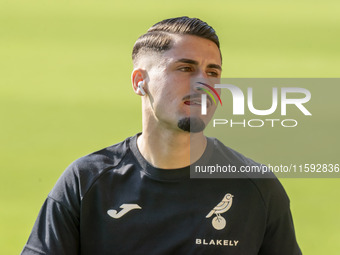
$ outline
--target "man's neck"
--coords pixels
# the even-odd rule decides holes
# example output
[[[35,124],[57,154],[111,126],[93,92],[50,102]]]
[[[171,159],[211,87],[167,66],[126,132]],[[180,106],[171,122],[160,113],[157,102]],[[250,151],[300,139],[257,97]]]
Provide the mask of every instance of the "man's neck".
[[[143,131],[143,133],[138,137],[137,144],[140,151],[143,156],[149,163],[155,167],[165,169],[173,169],[185,167],[198,160],[204,152],[207,142],[206,137],[201,133],[192,134],[188,132],[174,131],[170,131],[164,132],[164,130],[158,133],[156,129],[151,132]]]

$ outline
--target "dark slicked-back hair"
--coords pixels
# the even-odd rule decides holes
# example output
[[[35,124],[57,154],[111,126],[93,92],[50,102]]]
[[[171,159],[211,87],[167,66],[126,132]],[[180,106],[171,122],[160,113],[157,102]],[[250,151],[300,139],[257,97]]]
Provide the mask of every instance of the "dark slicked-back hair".
[[[179,35],[194,35],[203,38],[207,39],[213,42],[217,45],[218,49],[220,49],[219,39],[214,29],[206,23],[201,20],[197,18],[191,18],[185,16],[181,17],[166,19],[157,23],[148,29],[147,33],[139,37],[134,45],[132,55],[133,62],[135,65],[141,54],[149,51],[162,52],[166,51],[171,49],[173,40],[172,35],[176,34]]]

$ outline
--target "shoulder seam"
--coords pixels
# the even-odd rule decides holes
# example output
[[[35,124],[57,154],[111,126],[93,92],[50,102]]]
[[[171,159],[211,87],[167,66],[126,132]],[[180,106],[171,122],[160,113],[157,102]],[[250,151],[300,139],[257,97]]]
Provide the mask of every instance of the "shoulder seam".
[[[265,209],[266,213],[266,219],[268,216],[269,208],[266,203],[262,193],[258,186],[252,179],[253,178],[248,178],[253,184],[256,188],[260,194],[261,198],[262,201],[266,210]],[[280,215],[274,220],[276,220],[282,216],[286,211],[288,209],[289,211],[290,205],[290,201],[288,197],[287,196],[288,200],[288,202],[287,206],[288,206],[285,211],[280,213]]]
[[[110,170],[118,166],[123,160],[126,156],[130,150],[129,144],[130,140],[127,145],[127,147],[128,147],[126,151],[123,155],[123,156],[117,163],[117,164],[110,166],[104,169],[103,170],[97,177],[93,179],[92,183],[90,184],[88,189],[84,193],[82,199],[81,197],[81,201],[92,188],[93,186],[97,181],[100,178]]]
[[[262,201],[265,209],[267,215],[267,212],[268,208],[265,202],[265,200],[261,191],[258,186],[252,179],[253,178],[248,178],[250,177],[246,178],[256,187],[256,189],[260,195]]]
[[[27,249],[34,252],[38,254],[46,255],[46,253],[37,249],[34,247],[32,247],[26,244],[24,247],[23,251],[22,252],[26,251],[24,250]]]
[[[57,200],[49,195],[48,194],[47,199],[48,199],[52,200],[56,203],[60,205],[72,214],[74,217],[79,219],[79,216],[78,218],[76,214],[75,216],[71,209],[60,201]]]

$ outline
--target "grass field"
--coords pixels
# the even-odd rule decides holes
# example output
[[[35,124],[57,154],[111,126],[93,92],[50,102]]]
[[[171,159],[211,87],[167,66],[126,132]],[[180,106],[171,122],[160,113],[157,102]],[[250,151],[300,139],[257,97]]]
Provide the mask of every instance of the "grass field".
[[[222,45],[224,77],[309,77],[316,78],[339,77],[340,55],[340,19],[338,13],[340,2],[335,0],[299,1],[224,1],[220,0],[202,1],[111,1],[107,0],[61,1],[10,1],[0,0],[0,158],[0,254],[19,254],[27,239],[43,201],[66,166],[77,158],[93,151],[118,142],[141,130],[140,100],[132,92],[130,83],[131,63],[131,50],[136,38],[154,23],[164,18],[186,15],[203,19],[213,26],[218,32]],[[305,255],[338,254],[340,249],[340,221],[338,215],[340,211],[340,179],[281,179],[290,197],[298,241]],[[279,143],[281,151],[299,150],[304,160],[339,160],[339,105],[338,98],[340,87],[331,87],[329,96],[312,105],[316,113],[315,124],[298,130],[288,143],[285,136],[280,136],[275,139],[266,139],[264,134],[251,135],[248,129],[231,137],[228,145],[260,161],[275,157],[275,148]],[[318,95],[324,90],[316,90]],[[242,139],[245,135],[252,139]]]

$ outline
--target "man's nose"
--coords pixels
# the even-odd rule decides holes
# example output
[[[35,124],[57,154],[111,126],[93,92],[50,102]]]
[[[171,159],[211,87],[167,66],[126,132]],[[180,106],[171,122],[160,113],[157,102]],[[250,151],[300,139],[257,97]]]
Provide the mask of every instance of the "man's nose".
[[[206,72],[200,69],[197,69],[193,74],[191,77],[191,85],[192,89],[196,92],[198,92],[197,88],[200,87],[202,87],[203,86],[199,84],[202,83],[209,83],[207,74],[206,73]]]
[[[199,69],[199,67],[195,73],[195,78],[202,80],[200,81],[202,82],[207,81],[209,77],[208,76],[205,70]]]

